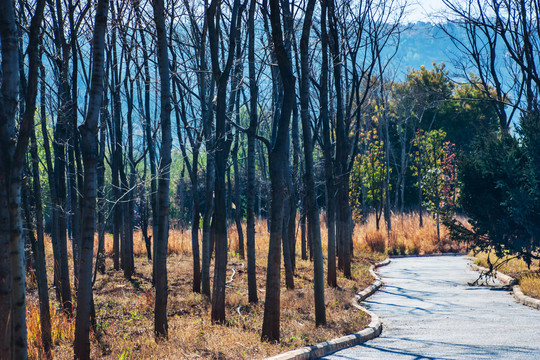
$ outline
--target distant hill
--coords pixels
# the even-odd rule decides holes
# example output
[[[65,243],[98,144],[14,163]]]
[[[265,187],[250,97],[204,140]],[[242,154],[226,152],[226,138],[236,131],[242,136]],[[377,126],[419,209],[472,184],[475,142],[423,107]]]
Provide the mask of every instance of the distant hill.
[[[438,63],[444,62],[451,76],[456,76],[456,70],[452,63],[458,55],[454,46],[450,39],[438,25],[424,22],[417,22],[408,26],[401,35],[401,40],[399,48],[394,61],[397,67],[397,71],[398,79],[402,79],[410,68],[419,69],[421,65],[431,68],[433,62]],[[452,26],[451,28],[456,34],[460,30]]]

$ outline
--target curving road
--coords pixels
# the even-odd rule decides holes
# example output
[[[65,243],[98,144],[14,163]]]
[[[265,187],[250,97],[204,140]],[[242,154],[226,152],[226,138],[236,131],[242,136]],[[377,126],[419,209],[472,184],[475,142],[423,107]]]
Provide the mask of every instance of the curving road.
[[[540,359],[540,311],[516,303],[509,291],[495,290],[485,287],[471,287],[467,283],[476,279],[478,274],[468,269],[468,262],[464,257],[449,256],[421,257],[391,259],[391,264],[378,270],[386,285],[362,304],[380,316],[383,323],[383,330],[381,336],[363,344],[337,352],[324,358],[333,360],[362,359]]]

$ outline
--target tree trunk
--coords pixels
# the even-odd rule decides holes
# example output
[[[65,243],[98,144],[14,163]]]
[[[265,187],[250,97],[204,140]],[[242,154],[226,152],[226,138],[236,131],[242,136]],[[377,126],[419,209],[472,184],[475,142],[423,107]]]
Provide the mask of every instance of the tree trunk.
[[[111,139],[115,139],[112,144],[113,180],[112,180],[114,192],[114,215],[113,238],[113,257],[115,270],[124,269],[126,264],[125,253],[125,214],[124,189],[126,188],[125,177],[123,174],[123,146],[122,115],[121,111],[122,107],[120,96],[120,92],[121,88],[118,62],[116,33],[117,25],[112,28],[110,49],[111,61],[110,65],[111,69],[110,78],[112,102],[113,107],[112,116]],[[115,2],[111,3],[111,14],[115,21],[119,20],[115,10]]]
[[[350,216],[349,199],[349,174],[348,169],[349,141],[345,126],[342,86],[342,65],[339,39],[337,29],[337,25],[335,20],[334,1],[330,0],[328,10],[330,17],[330,34],[329,41],[333,64],[334,81],[336,93],[336,127],[335,131],[336,135],[336,154],[335,159],[336,197],[337,213],[336,236],[340,240],[339,252],[339,264],[344,273],[344,277],[351,278],[350,261],[350,249],[352,242],[352,233],[350,227],[351,221],[347,218]]]
[[[144,124],[144,128],[148,149],[150,168],[151,180],[150,178],[151,189],[150,200],[152,211],[152,224],[153,228],[157,225],[158,221],[157,196],[157,181],[156,158],[156,154],[155,147],[152,135],[151,105],[151,101],[150,97],[152,81],[150,76],[149,61],[149,56],[147,51],[145,27],[141,18],[141,13],[139,5],[139,1],[133,1],[133,4],[139,27],[143,57],[144,76],[145,80],[144,113],[145,119]],[[156,240],[155,234],[153,229],[154,244]],[[144,237],[149,242],[151,237]],[[148,252],[149,260],[151,257],[150,251]],[[155,267],[153,272],[155,272]]]
[[[79,276],[79,289],[75,329],[74,354],[76,359],[90,359],[90,343],[89,339],[90,329],[90,320],[93,307],[92,284],[92,273],[95,224],[95,212],[97,188],[98,140],[98,122],[103,93],[105,37],[109,1],[105,0],[98,0],[95,18],[95,24],[93,38],[93,63],[88,106],[85,122],[80,126],[82,154],[84,161],[84,192],[81,207],[82,211],[81,250]]]
[[[158,209],[159,217],[157,227],[157,234],[153,236],[156,243],[156,251],[154,256],[155,268],[155,286],[156,290],[155,313],[155,333],[157,337],[167,336],[168,331],[167,314],[167,299],[168,295],[167,268],[166,262],[169,226],[169,189],[172,141],[170,116],[171,108],[169,67],[167,38],[165,24],[165,9],[163,0],[154,0],[153,4],[155,25],[156,23],[159,74],[161,82],[160,89],[161,112],[160,116],[162,131],[161,155],[159,172],[158,191]]]
[[[212,299],[211,322],[225,323],[225,291],[227,256],[227,212],[225,178],[226,165],[231,142],[229,135],[229,126],[226,120],[227,115],[226,98],[227,85],[235,54],[236,39],[241,21],[241,13],[239,0],[235,0],[233,4],[230,27],[228,56],[224,68],[220,70],[218,54],[218,42],[219,22],[217,18],[219,14],[217,1],[213,0],[207,10],[207,19],[212,65],[212,73],[217,86],[217,92],[215,113],[216,123],[215,172],[215,205],[212,223],[215,245],[215,265]]]
[[[419,222],[419,227],[423,227],[423,212],[422,201],[423,203],[422,194],[422,186],[421,171],[419,167],[418,172],[418,202]]]
[[[57,200],[56,205],[58,209],[58,222],[57,237],[60,260],[59,262],[60,272],[60,284],[63,309],[68,314],[72,314],[72,304],[68,262],[67,241],[66,233],[67,229],[67,212],[66,163],[66,147],[68,143],[68,128],[71,117],[71,96],[69,92],[69,59],[71,55],[64,36],[64,31],[62,18],[62,3],[58,0],[56,2],[56,13],[52,12],[53,21],[53,25],[55,29],[55,36],[54,40],[56,48],[60,55],[55,59],[59,77],[58,82],[58,96],[59,106],[57,114],[57,123],[55,128],[54,141],[55,166],[54,167],[54,178],[56,182]],[[52,1],[49,6],[53,7]]]
[[[101,274],[105,274],[105,219],[104,215],[105,209],[105,151],[106,151],[105,146],[106,130],[107,124],[106,118],[108,115],[107,110],[107,91],[105,87],[103,97],[100,117],[99,136],[99,150],[97,170],[97,184],[98,188],[97,211],[98,216],[97,220],[98,242],[98,249],[96,261],[96,265],[97,269]]]
[[[74,146],[74,142],[76,127],[70,125],[69,138],[70,145],[68,149],[68,167],[69,189],[70,194],[69,198],[70,202],[70,211],[69,216],[71,220],[71,232],[72,254],[74,278],[74,288],[78,290],[78,280],[80,237],[80,217],[78,201],[78,191],[75,162]]]
[[[54,172],[52,164],[52,159],[47,128],[46,119],[45,101],[46,95],[45,88],[46,90],[45,68],[41,64],[40,69],[41,76],[40,93],[41,104],[40,105],[40,115],[43,143],[43,147],[45,151],[46,161],[46,166],[48,177],[49,188],[52,206],[52,225],[51,238],[53,253],[53,263],[54,276],[53,280],[57,302],[62,303],[60,280],[60,253],[58,239],[58,208],[56,207],[57,201],[56,181],[54,179]]]
[[[292,266],[291,252],[290,248],[289,237],[289,229],[291,206],[291,196],[292,188],[290,178],[290,170],[287,163],[287,167],[285,177],[284,190],[283,217],[282,233],[283,257],[285,272],[285,278],[286,288],[290,290],[294,289],[294,274]],[[287,159],[289,154],[287,150]]]
[[[202,259],[201,278],[201,290],[203,294],[210,298],[211,294],[210,289],[210,267],[211,255],[210,230],[211,220],[214,206],[214,202],[213,198],[215,178],[214,161],[213,147],[208,146],[213,143],[212,139],[207,137],[206,144],[209,151],[207,152],[206,175],[205,181],[206,189],[205,203],[206,207],[203,219]]]
[[[257,303],[258,301],[256,278],[255,234],[255,137],[257,130],[258,118],[257,114],[258,88],[256,79],[255,62],[255,46],[254,48],[255,38],[254,26],[255,20],[256,0],[251,0],[250,3],[248,23],[248,52],[250,96],[250,123],[247,134],[248,142],[247,169],[247,208],[246,231],[248,274],[248,298],[250,303]]]
[[[301,256],[302,260],[308,260],[307,249],[307,239],[306,218],[306,212],[305,210],[306,206],[305,201],[305,197],[302,193],[302,204],[300,217],[301,239]]]
[[[322,55],[321,78],[321,120],[323,127],[323,151],[327,202],[326,217],[327,223],[328,259],[327,282],[330,287],[337,287],[336,256],[335,219],[335,193],[333,163],[332,145],[330,135],[330,123],[328,111],[328,40],[326,24],[327,14],[327,3],[323,0],[321,12],[321,39]]]
[[[126,185],[125,192],[127,196],[124,215],[125,251],[125,259],[124,276],[130,280],[135,271],[134,266],[133,241],[133,236],[134,222],[133,218],[134,214],[134,192],[136,177],[135,161],[133,153],[134,149],[133,138],[133,121],[132,117],[133,111],[133,80],[128,80],[132,77],[129,71],[130,55],[125,55],[129,58],[126,61],[128,65],[126,69],[127,73],[124,82],[124,86],[127,99],[127,113],[128,149],[129,177],[123,181]]]
[[[242,206],[240,173],[238,163],[238,148],[239,136],[237,132],[236,137],[235,145],[233,148],[232,155],[234,175],[235,189],[235,206],[234,217],[237,229],[238,237],[238,252],[241,259],[245,259],[244,244],[244,238],[242,226],[241,222],[242,218]]]
[[[37,144],[35,134],[35,130],[33,127],[31,137],[31,145],[30,150],[32,159],[33,193],[35,204],[36,225],[35,225],[37,237],[36,242],[36,250],[34,254],[36,267],[36,273],[38,289],[38,296],[40,304],[40,315],[41,337],[44,352],[47,358],[52,357],[51,350],[52,343],[51,330],[51,323],[49,301],[44,243],[44,236],[41,191],[39,168],[39,159],[37,149]]]
[[[201,275],[200,260],[199,237],[200,208],[198,192],[198,151],[193,153],[193,168],[191,177],[193,197],[192,220],[192,234],[191,232],[192,240],[193,266],[193,292],[200,293],[201,291]]]
[[[12,197],[15,184],[11,183],[11,169],[13,158],[13,145],[11,137],[15,135],[15,119],[17,103],[19,92],[19,60],[17,34],[13,2],[4,0],[0,3],[2,10],[0,14],[0,30],[1,52],[2,59],[1,68],[2,73],[1,94],[3,102],[0,108],[0,143],[2,157],[0,163],[0,315],[2,319],[0,323],[0,359],[17,359],[21,354],[23,359],[27,359],[26,348],[26,333],[25,314],[20,312],[20,305],[15,305],[21,293],[21,289],[17,288],[22,280],[22,307],[25,307],[24,269],[15,269],[23,265],[24,254],[20,252],[24,244],[20,236],[23,227],[16,223],[20,217],[19,208],[10,209],[14,206],[18,206]],[[24,337],[20,338],[22,332],[14,330],[15,325],[24,327]],[[15,276],[22,273],[22,278],[16,283]],[[21,344],[13,343],[14,339],[21,340]],[[14,214],[17,219],[11,219]],[[13,229],[13,223],[18,227]],[[13,345],[18,345],[16,350]]]
[[[306,11],[300,45],[301,67],[301,80],[300,84],[301,88],[300,95],[302,126],[303,130],[304,150],[305,170],[304,179],[306,192],[308,224],[310,233],[312,237],[312,242],[314,258],[314,283],[315,317],[317,326],[326,325],[326,320],[324,296],[324,279],[323,256],[321,240],[319,216],[316,200],[315,189],[315,184],[313,170],[313,149],[311,127],[309,116],[309,56],[308,52],[309,36],[312,24],[312,18],[315,5],[315,0],[309,0],[306,7]]]
[[[0,94],[2,101],[0,108],[0,187],[0,315],[3,319],[0,323],[0,358],[27,359],[26,292],[24,257],[24,241],[22,237],[21,190],[22,172],[29,140],[33,131],[38,81],[39,54],[38,49],[40,42],[39,37],[45,0],[37,1],[36,9],[31,21],[27,52],[29,58],[28,87],[25,96],[25,110],[17,132],[16,125],[16,116],[20,82],[19,75],[19,54],[13,2],[2,0],[0,4],[0,21],[2,25],[0,29],[1,55],[2,59],[1,68],[2,76]]]
[[[269,159],[271,184],[271,194],[270,237],[267,270],[267,276],[264,315],[261,338],[266,341],[275,342],[279,341],[280,329],[280,284],[281,242],[283,219],[283,212],[284,190],[286,185],[287,147],[288,134],[294,98],[295,79],[292,72],[292,66],[284,47],[280,16],[279,1],[275,0],[270,0],[270,17],[274,50],[277,60],[282,81],[287,85],[284,89],[284,93],[279,120],[275,125],[277,127],[275,140],[271,146]]]

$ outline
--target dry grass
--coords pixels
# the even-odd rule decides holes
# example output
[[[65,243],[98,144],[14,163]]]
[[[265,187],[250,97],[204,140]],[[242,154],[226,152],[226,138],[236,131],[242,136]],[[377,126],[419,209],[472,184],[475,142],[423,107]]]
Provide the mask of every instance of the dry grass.
[[[523,276],[520,280],[520,288],[524,294],[534,298],[540,299],[540,274],[532,274]]]
[[[473,255],[476,257],[475,263],[480,266],[489,267],[490,263],[497,266],[497,270],[510,276],[518,280],[521,289],[525,295],[540,299],[540,261],[536,260],[532,262],[530,267],[521,259],[507,257],[501,258],[496,257],[494,253],[482,252]]]
[[[241,264],[245,261],[238,257],[238,236],[235,225],[229,229],[229,262],[227,273],[229,279],[235,267],[236,275],[226,291],[226,325],[212,324],[210,320],[210,302],[206,297],[191,291],[192,264],[191,255],[191,232],[172,228],[169,233],[168,258],[169,302],[168,310],[169,336],[167,341],[155,342],[153,334],[154,291],[151,285],[152,263],[146,259],[146,248],[140,231],[134,232],[135,274],[131,281],[125,280],[122,273],[111,269],[113,240],[110,234],[106,234],[107,273],[98,276],[94,289],[98,330],[92,337],[92,357],[110,359],[126,358],[187,359],[243,359],[264,358],[281,352],[330,339],[360,330],[368,324],[370,318],[350,305],[353,294],[373,281],[368,270],[371,263],[382,260],[386,254],[421,254],[450,251],[463,251],[462,246],[448,241],[445,229],[441,227],[442,242],[438,243],[435,225],[427,215],[424,219],[424,227],[418,227],[418,214],[407,214],[402,217],[393,215],[393,229],[389,237],[382,221],[381,231],[375,230],[375,217],[370,217],[365,225],[356,225],[354,234],[355,256],[352,266],[353,279],[346,279],[338,275],[339,289],[326,289],[325,297],[328,325],[324,327],[315,327],[312,283],[313,275],[312,263],[298,258],[295,279],[296,290],[281,289],[281,342],[277,344],[261,343],[260,338],[264,308],[264,294],[269,233],[265,222],[256,222],[257,281],[260,301],[255,305],[247,303],[247,271]],[[74,321],[55,310],[53,316],[54,356],[59,359],[73,358],[72,348]],[[34,281],[29,277],[28,327],[31,358],[40,358],[39,315]],[[52,284],[52,247],[48,238],[46,244],[49,284]],[[325,254],[327,247],[327,228],[322,215],[321,234]],[[297,239],[297,257],[300,253],[300,239]],[[60,308],[56,301],[50,301],[54,309]],[[71,247],[67,247],[71,260]],[[52,290],[49,297],[54,298]]]
[[[368,285],[372,280],[368,270],[371,261],[378,261],[384,258],[383,254],[367,253],[357,254],[352,265],[353,279],[346,279],[338,275],[339,289],[326,289],[325,297],[328,325],[323,327],[315,327],[313,292],[312,288],[313,270],[312,263],[298,258],[295,279],[295,291],[282,288],[281,303],[281,342],[277,344],[261,343],[260,338],[264,308],[264,296],[268,241],[266,223],[258,222],[256,227],[257,281],[259,292],[259,304],[248,304],[247,291],[247,270],[240,263],[245,262],[235,254],[238,240],[235,226],[229,230],[230,247],[229,262],[227,273],[229,280],[234,266],[236,273],[234,279],[226,290],[226,325],[212,324],[210,320],[210,302],[206,297],[191,291],[192,264],[191,257],[191,232],[173,229],[170,233],[168,265],[169,295],[168,307],[169,337],[167,341],[155,342],[153,334],[154,291],[151,285],[152,263],[147,260],[145,247],[140,232],[134,233],[134,245],[136,273],[131,281],[124,280],[122,272],[112,270],[112,260],[107,256],[107,272],[103,275],[98,275],[94,290],[98,328],[96,335],[92,335],[92,358],[116,359],[120,358],[191,359],[243,359],[264,358],[284,351],[327,340],[363,329],[369,321],[369,317],[350,305],[354,293]],[[54,356],[59,359],[73,358],[72,348],[74,321],[53,310]],[[30,356],[35,359],[40,358],[39,311],[35,286],[29,280],[28,322]],[[46,247],[49,284],[52,284],[52,249],[48,238]],[[112,251],[112,236],[106,235],[106,252],[109,256]],[[326,242],[326,229],[322,226],[323,242]],[[52,309],[58,309],[59,305],[52,299]],[[51,290],[50,297],[54,300],[54,294]]]
[[[386,253],[390,255],[404,255],[417,254],[421,255],[425,254],[451,252],[462,252],[466,250],[466,246],[449,240],[448,232],[442,223],[440,227],[441,239],[440,243],[437,237],[437,231],[436,224],[428,214],[425,214],[423,220],[423,227],[419,227],[419,217],[418,213],[407,213],[402,216],[399,214],[392,214],[392,230],[389,234],[383,219],[380,223],[380,230],[376,229],[375,215],[370,215],[365,224],[356,224],[353,239],[356,248],[365,251],[369,251]]]
[[[41,340],[39,302],[35,297],[30,297],[27,303],[27,319],[28,341],[28,356],[32,359],[40,359],[45,358],[45,352]],[[74,341],[74,329],[75,325],[74,321],[60,311],[57,311],[51,308],[51,335],[52,341],[55,346],[67,346]]]

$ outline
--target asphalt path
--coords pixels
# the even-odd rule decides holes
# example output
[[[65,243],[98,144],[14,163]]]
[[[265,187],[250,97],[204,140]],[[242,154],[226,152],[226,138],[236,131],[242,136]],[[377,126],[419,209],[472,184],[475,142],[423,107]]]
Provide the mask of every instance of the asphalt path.
[[[389,266],[382,267],[378,271],[386,285],[362,304],[379,316],[384,324],[381,336],[363,344],[337,352],[324,358],[333,360],[356,359],[540,359],[540,311],[517,303],[509,291],[499,290],[486,286],[473,286],[467,285],[478,277],[478,273],[469,269],[467,259],[460,256],[439,256],[435,257],[418,257],[393,259]]]

